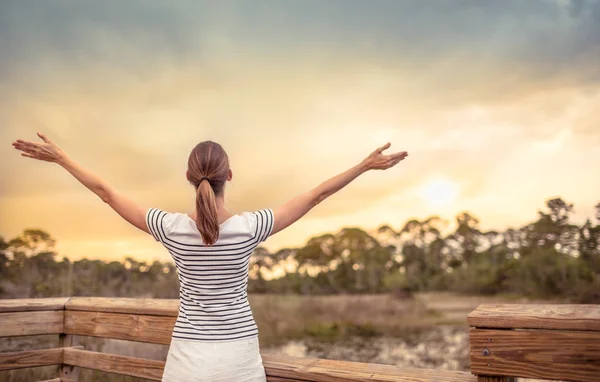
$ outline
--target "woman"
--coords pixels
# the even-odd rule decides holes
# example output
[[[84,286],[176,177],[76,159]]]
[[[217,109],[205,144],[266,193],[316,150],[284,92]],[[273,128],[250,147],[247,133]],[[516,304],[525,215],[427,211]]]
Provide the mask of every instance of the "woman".
[[[156,208],[143,208],[113,188],[99,177],[78,164],[42,133],[37,134],[44,142],[16,141],[12,145],[27,157],[56,163],[63,167],[131,224],[150,234],[169,251],[177,267],[180,286],[180,304],[162,379],[164,381],[267,381],[259,349],[258,332],[247,297],[248,263],[253,250],[264,240],[294,223],[316,205],[345,186],[364,172],[374,169],[389,169],[408,156],[405,151],[386,156],[383,151],[390,147],[388,143],[374,151],[352,168],[324,182],[312,190],[302,193],[277,208],[232,214],[224,206],[225,183],[233,179],[227,155],[220,145],[211,141],[200,142],[190,153],[186,178],[196,188],[195,209],[193,214],[172,213]]]

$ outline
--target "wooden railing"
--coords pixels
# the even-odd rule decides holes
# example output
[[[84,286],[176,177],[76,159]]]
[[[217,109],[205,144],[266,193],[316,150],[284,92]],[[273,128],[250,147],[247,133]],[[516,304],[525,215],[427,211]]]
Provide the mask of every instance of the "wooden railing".
[[[480,306],[466,317],[470,326],[470,349],[471,371],[479,375],[510,376],[569,381],[600,381],[600,305],[531,305],[511,304],[493,305],[480,305]]]
[[[397,366],[262,354],[268,381],[281,382],[394,381],[433,382],[508,381],[517,376],[571,381],[600,382],[600,306],[588,305],[481,305],[469,315],[471,350],[471,373],[459,371],[405,368]],[[74,336],[89,336],[168,345],[178,312],[178,300],[152,299],[72,297],[64,298],[0,300],[0,337],[58,334],[59,348],[28,350],[0,353],[0,370],[57,365],[57,377],[51,381],[77,381],[79,368],[84,368],[160,381],[164,365],[163,361],[90,351],[74,344]]]

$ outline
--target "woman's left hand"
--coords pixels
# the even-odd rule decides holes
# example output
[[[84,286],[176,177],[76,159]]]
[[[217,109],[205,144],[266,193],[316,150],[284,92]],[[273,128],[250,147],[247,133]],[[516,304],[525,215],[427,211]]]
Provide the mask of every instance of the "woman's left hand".
[[[53,142],[42,133],[38,132],[37,134],[44,142],[32,142],[19,139],[12,143],[13,147],[22,151],[21,155],[26,157],[51,162],[59,162],[66,158],[66,154]]]

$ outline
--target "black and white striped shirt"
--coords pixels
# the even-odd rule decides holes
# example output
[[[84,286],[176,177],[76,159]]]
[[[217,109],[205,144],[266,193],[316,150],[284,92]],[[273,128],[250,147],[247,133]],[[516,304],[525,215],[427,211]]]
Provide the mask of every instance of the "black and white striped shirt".
[[[170,213],[157,208],[150,208],[146,214],[146,222],[152,235],[169,251],[176,265],[180,286],[180,299],[179,312],[172,334],[173,338],[207,341],[225,341],[258,336],[258,330],[247,297],[249,262],[252,251],[272,233],[274,218],[272,209],[264,209],[254,212],[246,212],[232,216],[220,225],[219,240],[212,246],[205,246],[193,219],[186,214],[180,213]]]

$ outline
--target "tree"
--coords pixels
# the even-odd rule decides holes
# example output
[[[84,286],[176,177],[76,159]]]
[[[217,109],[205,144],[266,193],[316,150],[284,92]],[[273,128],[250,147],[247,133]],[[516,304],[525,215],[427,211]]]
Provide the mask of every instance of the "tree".
[[[572,253],[576,250],[577,226],[569,224],[569,216],[573,209],[573,205],[565,202],[561,198],[556,198],[547,201],[546,203],[549,213],[538,211],[539,217],[537,221],[522,228],[523,239],[521,255],[526,256],[535,250],[540,247],[547,249],[556,249],[564,253]]]
[[[407,222],[401,230],[397,234],[400,240],[402,259],[400,263],[400,271],[404,277],[399,277],[397,287],[410,290],[423,290],[431,288],[437,289],[445,285],[445,269],[448,265],[448,252],[446,248],[446,243],[441,234],[441,227],[445,222],[435,215],[422,221],[414,219]]]

